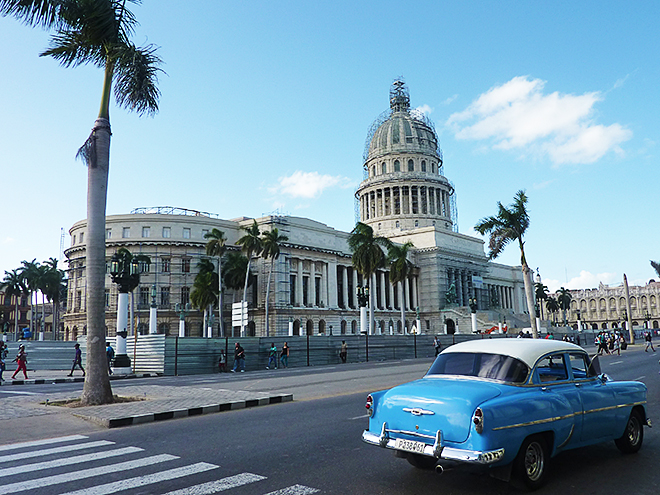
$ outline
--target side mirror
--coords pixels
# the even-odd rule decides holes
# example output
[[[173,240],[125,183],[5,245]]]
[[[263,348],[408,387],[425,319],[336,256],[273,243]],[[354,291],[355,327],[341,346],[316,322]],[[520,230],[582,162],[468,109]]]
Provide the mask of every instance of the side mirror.
[[[605,383],[613,381],[613,380],[609,375],[605,373],[602,373],[598,375],[599,380],[603,383]]]

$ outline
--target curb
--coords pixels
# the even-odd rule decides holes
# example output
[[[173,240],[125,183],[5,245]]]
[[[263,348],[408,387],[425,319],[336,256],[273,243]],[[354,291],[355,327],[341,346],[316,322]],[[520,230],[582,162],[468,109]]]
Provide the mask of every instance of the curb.
[[[256,407],[293,401],[293,394],[277,394],[272,396],[243,400],[229,400],[225,402],[212,404],[198,407],[186,408],[155,413],[138,414],[112,418],[102,418],[97,416],[91,415],[73,413],[73,415],[107,428],[114,428],[146,423],[206,414]]]
[[[83,382],[85,377],[81,376],[77,377],[50,378],[30,379],[6,379],[2,382],[8,385],[25,385],[48,384]],[[118,375],[110,375],[109,380],[117,380],[137,378],[144,378],[162,376],[162,374],[156,373],[142,373],[138,374]]]

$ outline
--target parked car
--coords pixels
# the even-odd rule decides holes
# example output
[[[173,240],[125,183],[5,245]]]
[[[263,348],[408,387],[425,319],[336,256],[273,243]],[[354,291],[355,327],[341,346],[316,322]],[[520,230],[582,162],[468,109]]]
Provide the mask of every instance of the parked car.
[[[508,481],[516,473],[530,489],[536,489],[544,483],[550,458],[562,451],[611,440],[624,453],[636,453],[642,446],[644,425],[651,426],[646,411],[646,385],[633,381],[615,381],[600,372],[598,357],[590,358],[585,350],[572,343],[550,340],[501,338],[468,341],[451,346],[440,353],[423,378],[387,390],[371,393],[367,398],[366,406],[369,416],[369,425],[362,435],[364,442],[396,451],[397,456],[406,458],[414,467],[443,470],[442,464],[451,461],[483,466],[496,478]]]

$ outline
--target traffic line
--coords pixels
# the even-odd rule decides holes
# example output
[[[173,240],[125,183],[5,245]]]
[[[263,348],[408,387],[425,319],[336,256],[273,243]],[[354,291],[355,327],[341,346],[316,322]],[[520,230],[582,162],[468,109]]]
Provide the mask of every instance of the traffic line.
[[[4,390],[0,390],[0,393],[10,394],[25,395],[37,395],[39,394],[34,392],[18,391]]]
[[[73,451],[102,446],[113,445],[116,443],[109,441],[104,440],[100,441],[97,441],[58,447],[33,451],[24,452],[10,455],[0,456],[0,463],[36,457]]]
[[[615,365],[623,363],[625,361],[616,361],[609,363],[611,365]]]
[[[69,435],[71,436],[66,436],[32,441],[17,443],[2,445],[0,447],[0,451],[12,450],[29,447],[39,446],[62,442],[70,441],[87,439],[89,437],[81,435]]]
[[[369,417],[369,414],[365,414],[355,417],[349,418],[349,420],[354,420],[363,419]]]
[[[279,490],[271,492],[265,495],[308,495],[320,492],[320,490],[302,485],[295,485]]]
[[[266,479],[266,477],[250,473],[241,473],[241,474],[185,488],[169,492],[164,495],[209,495]]]
[[[82,455],[49,461],[18,466],[10,468],[0,469],[0,478],[17,474],[31,472],[87,462],[144,451],[144,449],[136,447],[127,447],[124,448]]]
[[[56,475],[9,484],[0,485],[0,494],[7,494],[36,489],[64,483],[122,471],[152,465],[171,460],[178,459],[179,457],[167,454],[162,454],[140,459],[94,468]]]
[[[191,475],[218,468],[217,465],[202,462],[191,465],[172,469],[153,474],[136,477],[119,481],[66,493],[61,495],[106,495],[129,489],[141,487],[152,484]]]

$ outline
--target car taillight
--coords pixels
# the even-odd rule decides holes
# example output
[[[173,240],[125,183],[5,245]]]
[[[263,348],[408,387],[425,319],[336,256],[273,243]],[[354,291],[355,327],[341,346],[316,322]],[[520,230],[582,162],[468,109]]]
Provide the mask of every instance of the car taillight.
[[[479,408],[477,408],[474,413],[472,420],[475,426],[475,431],[476,429],[477,433],[482,433],[483,429],[483,411]]]
[[[371,416],[373,415],[373,397],[370,395],[369,395],[366,400],[366,402],[365,406],[367,410],[368,416],[372,417]]]

